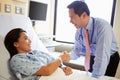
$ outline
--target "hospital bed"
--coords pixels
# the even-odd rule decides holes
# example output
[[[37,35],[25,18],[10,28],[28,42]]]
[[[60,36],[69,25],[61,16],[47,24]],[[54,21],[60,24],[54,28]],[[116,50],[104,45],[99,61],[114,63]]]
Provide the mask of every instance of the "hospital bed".
[[[8,64],[8,59],[9,61],[10,56],[4,45],[3,40],[4,42],[4,38],[8,31],[9,31],[14,28],[18,28],[16,27],[22,28],[27,31],[27,32],[31,39],[32,43],[32,49],[35,49],[50,53],[47,49],[39,39],[32,27],[31,20],[29,19],[30,18],[22,15],[8,14],[0,14],[0,80],[17,80],[17,79],[13,73],[11,71]],[[98,79],[90,77],[91,76],[87,75],[85,71],[74,70],[73,68],[73,74],[69,76],[65,76],[63,72],[62,73],[61,69],[58,68],[52,75],[45,77],[47,76],[43,76],[39,79],[42,80],[98,80]],[[111,77],[105,76],[100,79],[102,80],[120,80],[118,79]]]

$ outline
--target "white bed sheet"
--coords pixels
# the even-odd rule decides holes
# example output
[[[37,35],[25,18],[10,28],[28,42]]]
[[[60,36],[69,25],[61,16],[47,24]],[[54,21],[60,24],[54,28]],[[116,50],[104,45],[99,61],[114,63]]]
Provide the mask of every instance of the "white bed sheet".
[[[39,80],[119,80],[119,79],[112,77],[104,76],[100,78],[94,78],[90,76],[91,74],[92,73],[87,74],[85,71],[73,70],[73,73],[69,76],[65,76],[64,71],[63,73],[62,69],[58,68],[52,75],[48,76],[41,76]]]

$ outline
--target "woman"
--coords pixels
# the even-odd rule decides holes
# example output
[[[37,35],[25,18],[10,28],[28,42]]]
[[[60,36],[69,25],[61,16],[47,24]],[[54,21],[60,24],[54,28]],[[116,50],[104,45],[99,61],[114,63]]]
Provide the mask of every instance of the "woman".
[[[16,28],[14,29],[9,32],[8,33],[5,38],[4,42],[5,46],[9,52],[10,54],[10,67],[11,69],[18,78],[24,80],[37,80],[41,77],[39,76],[48,76],[55,72],[59,66],[60,66],[63,61],[69,62],[68,61],[70,60],[70,56],[65,52],[61,55],[60,54],[59,58],[55,59],[53,57],[46,53],[36,50],[31,50],[31,41],[28,36],[26,31],[20,28]],[[70,75],[72,72],[71,68],[69,67],[64,67],[60,69],[64,69],[63,70],[66,75]]]

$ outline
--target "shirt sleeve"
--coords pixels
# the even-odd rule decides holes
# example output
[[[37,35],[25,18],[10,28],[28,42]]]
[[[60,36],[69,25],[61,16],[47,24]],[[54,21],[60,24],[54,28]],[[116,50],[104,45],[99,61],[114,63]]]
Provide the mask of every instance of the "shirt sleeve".
[[[71,59],[76,59],[80,57],[80,56],[85,54],[86,51],[85,44],[83,36],[83,29],[78,29],[76,32],[75,37],[75,41],[73,50],[70,52],[71,56]]]
[[[32,60],[32,61],[28,59],[16,57],[13,57],[11,61],[10,60],[10,65],[13,71],[18,72],[24,75],[32,75],[40,69],[44,64],[42,63],[40,63],[37,61]]]
[[[103,76],[104,75],[107,68],[108,63],[109,63],[111,52],[110,52],[112,40],[112,35],[111,31],[112,33],[111,29],[112,30],[108,24],[104,23],[105,24],[97,24],[102,26],[99,26],[99,31],[98,29],[96,34],[98,34],[96,40],[97,41],[96,46],[96,50],[95,57],[94,61],[95,61],[93,65],[93,69],[92,76],[95,77]]]
[[[47,59],[47,63],[49,63],[55,60],[55,58],[51,55],[50,54],[50,53],[43,52],[41,51],[35,50],[32,52],[34,52],[36,56],[41,57],[45,59]]]

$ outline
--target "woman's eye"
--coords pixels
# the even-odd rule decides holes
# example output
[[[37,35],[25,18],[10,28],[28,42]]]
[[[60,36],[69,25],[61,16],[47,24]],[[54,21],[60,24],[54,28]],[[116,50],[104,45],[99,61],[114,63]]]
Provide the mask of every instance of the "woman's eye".
[[[28,40],[28,37],[25,37],[25,40]]]

